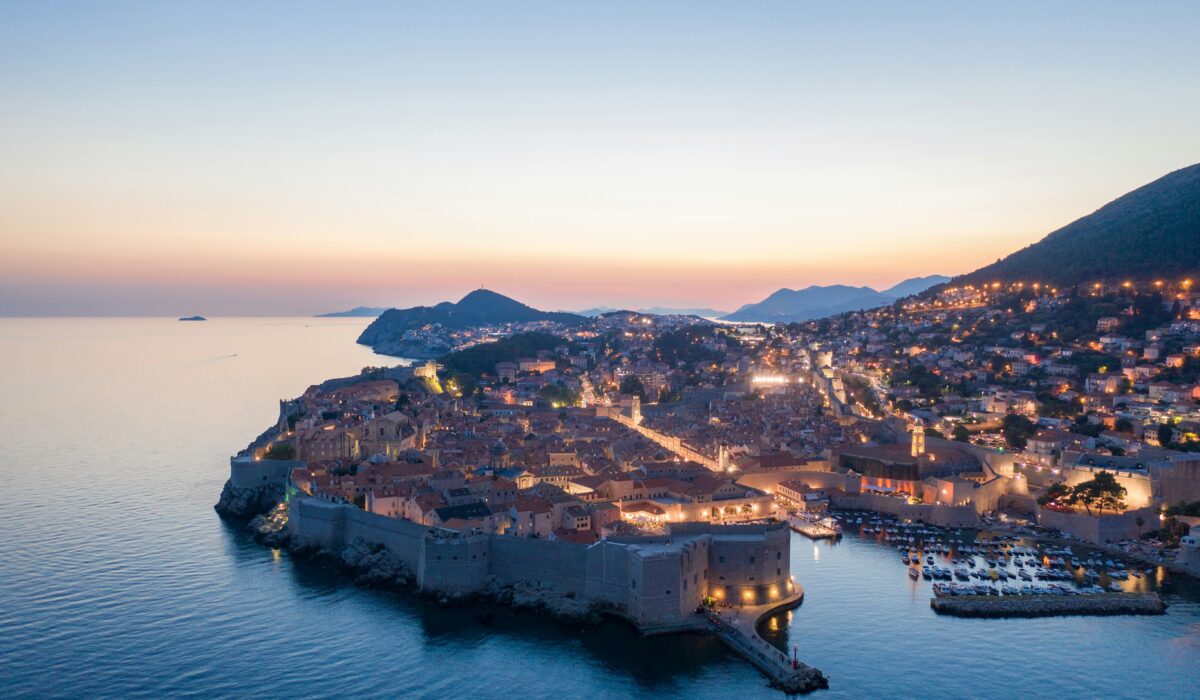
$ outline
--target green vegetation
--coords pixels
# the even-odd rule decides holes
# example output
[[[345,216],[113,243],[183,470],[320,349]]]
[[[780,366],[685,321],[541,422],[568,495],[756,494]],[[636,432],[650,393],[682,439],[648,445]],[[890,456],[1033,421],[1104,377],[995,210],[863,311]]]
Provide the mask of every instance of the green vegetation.
[[[273,460],[291,460],[296,459],[297,455],[296,447],[292,444],[287,442],[279,442],[274,444],[268,449],[264,455],[264,459]]]
[[[1200,268],[1200,247],[1195,244],[1196,231],[1200,229],[1200,165],[1194,165],[1171,173],[1124,196],[1050,234],[1040,241],[971,274],[958,278],[955,282],[982,283],[996,280],[1053,282],[1059,285],[1086,284],[1120,275],[1128,279],[1154,280],[1188,275]]]
[[[1001,431],[1007,443],[1016,450],[1024,449],[1029,438],[1036,434],[1036,425],[1029,419],[1023,416],[1015,414],[1009,414],[1004,417]]]
[[[701,342],[721,337],[714,334],[714,327],[710,325],[692,325],[661,334],[654,340],[653,351],[655,359],[673,366],[680,362],[692,363],[701,362],[705,363],[721,361],[725,355],[721,352],[704,346]]]
[[[1049,487],[1040,495],[1036,499],[1038,504],[1044,507],[1058,504],[1069,505],[1072,503],[1073,490],[1064,483],[1059,482],[1053,484]]]
[[[1081,504],[1088,514],[1092,515],[1092,508],[1096,509],[1098,515],[1103,515],[1105,510],[1116,511],[1125,509],[1124,499],[1127,494],[1127,489],[1118,483],[1114,474],[1106,471],[1100,471],[1090,480],[1078,483],[1072,488],[1063,483],[1057,483],[1050,486],[1037,498],[1037,502],[1044,507],[1069,507]]]
[[[847,374],[843,378],[843,384],[850,400],[859,402],[869,411],[872,416],[878,416],[883,414],[883,408],[875,394],[871,389],[868,381],[861,377]]]
[[[515,361],[520,358],[535,356],[539,351],[550,350],[559,345],[564,344],[564,340],[553,335],[535,332],[514,335],[494,342],[481,344],[443,356],[439,361],[448,372],[470,375],[476,378],[494,373],[496,363],[507,361]]]
[[[643,383],[635,376],[630,375],[625,377],[620,384],[620,393],[630,395],[638,395],[643,402],[647,402],[647,397],[646,390]]]
[[[1188,503],[1182,502],[1176,505],[1168,507],[1166,513],[1169,516],[1200,517],[1200,501]]]
[[[565,386],[557,384],[550,384],[539,390],[539,397],[547,401],[555,407],[574,406],[579,405],[580,401],[580,395],[576,392]]]

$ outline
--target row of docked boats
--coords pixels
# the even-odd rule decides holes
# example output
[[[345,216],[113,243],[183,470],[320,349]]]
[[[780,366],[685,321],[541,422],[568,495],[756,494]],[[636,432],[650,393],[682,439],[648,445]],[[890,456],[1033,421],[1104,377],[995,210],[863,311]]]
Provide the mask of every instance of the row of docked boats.
[[[1025,544],[1019,534],[995,533],[985,536],[981,532],[902,521],[893,516],[857,512],[833,511],[832,518],[848,526],[857,526],[858,533],[865,538],[885,541],[894,546],[911,579],[923,579],[972,586],[1010,587],[1019,590],[1027,585],[1039,593],[1051,593],[1042,582],[1061,588],[1063,584],[1076,584],[1083,590],[1121,590],[1120,581],[1144,575],[1132,567],[1127,570],[1122,562],[1100,556],[1074,553],[1071,546],[1036,546]],[[1100,588],[1101,576],[1107,576],[1106,587]],[[1073,587],[1065,586],[1066,590],[1075,591]]]
[[[1024,595],[1053,595],[1057,596],[1086,595],[1104,593],[1106,589],[1095,585],[1075,587],[1052,583],[1047,586],[1035,586],[1031,584],[979,584],[937,583],[932,586],[935,595],[939,597],[954,596],[1001,596]]]

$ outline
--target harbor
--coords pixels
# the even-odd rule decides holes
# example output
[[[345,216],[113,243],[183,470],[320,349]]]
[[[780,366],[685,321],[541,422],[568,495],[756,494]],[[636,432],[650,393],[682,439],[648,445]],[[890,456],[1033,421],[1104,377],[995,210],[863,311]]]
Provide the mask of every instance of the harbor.
[[[939,613],[984,617],[1064,615],[1160,614],[1165,607],[1156,590],[1167,571],[1101,548],[1075,543],[1067,544],[1046,542],[1013,533],[937,526],[911,522],[871,512],[835,511],[830,518],[865,542],[896,549],[896,556],[910,581],[930,583],[931,607]],[[967,599],[973,603],[941,602]]]

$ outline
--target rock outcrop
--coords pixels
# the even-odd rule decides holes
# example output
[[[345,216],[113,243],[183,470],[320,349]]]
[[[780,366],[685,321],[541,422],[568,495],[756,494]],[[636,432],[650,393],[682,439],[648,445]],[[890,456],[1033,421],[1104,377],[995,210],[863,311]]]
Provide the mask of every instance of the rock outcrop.
[[[543,611],[562,621],[598,623],[604,608],[574,596],[560,594],[551,587],[537,581],[525,580],[509,585],[500,584],[496,579],[492,578],[482,593],[482,597],[518,609],[529,609]]]
[[[250,518],[267,512],[274,508],[282,499],[284,495],[284,486],[280,484],[266,484],[262,486],[250,488],[238,488],[233,486],[227,479],[218,502],[213,508],[223,516],[235,518]]]
[[[384,587],[406,587],[411,584],[413,577],[412,573],[389,549],[382,545],[373,545],[360,538],[355,538],[346,547],[336,554],[338,562],[356,574],[355,582],[360,585]]]

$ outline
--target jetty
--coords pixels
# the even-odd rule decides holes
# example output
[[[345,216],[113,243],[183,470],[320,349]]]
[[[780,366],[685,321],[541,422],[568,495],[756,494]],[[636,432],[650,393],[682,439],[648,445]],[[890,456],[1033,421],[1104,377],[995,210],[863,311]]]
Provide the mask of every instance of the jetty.
[[[828,687],[828,680],[820,670],[798,661],[765,640],[758,632],[759,625],[769,615],[800,606],[805,592],[796,584],[794,594],[783,600],[768,604],[725,609],[722,613],[713,612],[708,618],[711,631],[720,639],[762,672],[769,678],[771,686],[790,694],[803,694]]]
[[[786,519],[791,529],[813,540],[830,539],[836,539],[842,535],[841,531],[836,528],[823,525],[819,522],[806,520],[792,516]]]
[[[1098,593],[1092,594],[1061,596],[1042,595],[988,596],[942,596],[931,598],[930,607],[939,614],[981,618],[1063,616],[1074,615],[1160,615],[1165,613],[1166,606],[1157,593]]]

